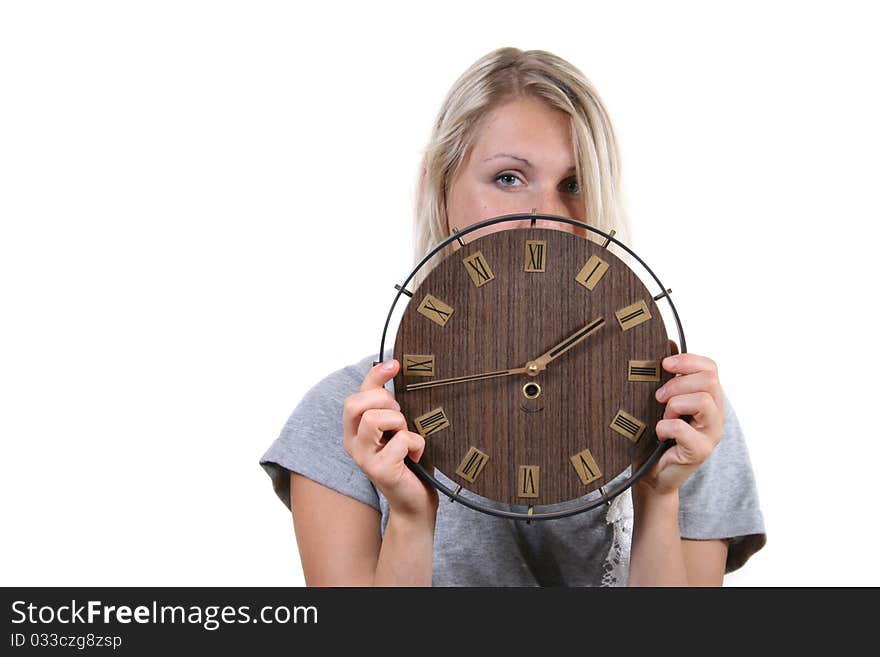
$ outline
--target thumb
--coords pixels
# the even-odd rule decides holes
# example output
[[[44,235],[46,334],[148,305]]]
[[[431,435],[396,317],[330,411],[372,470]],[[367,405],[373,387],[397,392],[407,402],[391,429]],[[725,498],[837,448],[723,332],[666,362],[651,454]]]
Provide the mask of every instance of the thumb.
[[[371,368],[364,379],[359,390],[361,392],[372,389],[382,387],[395,376],[399,368],[399,362],[392,358],[387,361],[379,363]]]

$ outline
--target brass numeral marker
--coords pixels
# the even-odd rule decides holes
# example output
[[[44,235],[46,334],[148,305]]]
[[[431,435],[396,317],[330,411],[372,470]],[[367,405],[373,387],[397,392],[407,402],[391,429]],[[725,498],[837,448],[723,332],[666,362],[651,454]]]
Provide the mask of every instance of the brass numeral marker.
[[[646,425],[633,416],[620,409],[609,426],[613,430],[629,439],[633,442],[637,441],[644,431]]]
[[[467,271],[476,287],[480,287],[489,282],[495,278],[493,273],[481,251],[478,252],[466,258],[462,261]]]
[[[469,482],[474,483],[478,475],[480,474],[488,459],[488,455],[471,446],[461,463],[456,470],[456,473]]]
[[[423,437],[427,437],[451,425],[442,407],[438,407],[412,420],[418,431]]]
[[[403,374],[407,376],[412,376],[433,377],[435,374],[435,359],[433,355],[411,354],[403,354]]]
[[[628,367],[628,381],[647,381],[656,382],[660,380],[660,365],[659,361],[630,360]]]
[[[430,294],[427,294],[417,308],[418,312],[432,321],[441,326],[445,326],[454,310],[454,309]]]
[[[649,310],[643,299],[637,302],[615,312],[615,315],[623,331],[628,330],[645,322],[652,318]]]
[[[588,289],[592,291],[609,268],[609,264],[594,255],[592,255],[576,277],[576,280]]]
[[[578,476],[584,485],[587,485],[603,476],[589,449],[586,449],[569,458],[570,459],[576,471]]]
[[[539,475],[540,467],[533,465],[519,465],[518,488],[518,497],[535,498],[539,497]]]
[[[526,245],[525,264],[524,271],[535,273],[545,272],[546,247],[547,243],[546,240],[527,240]]]

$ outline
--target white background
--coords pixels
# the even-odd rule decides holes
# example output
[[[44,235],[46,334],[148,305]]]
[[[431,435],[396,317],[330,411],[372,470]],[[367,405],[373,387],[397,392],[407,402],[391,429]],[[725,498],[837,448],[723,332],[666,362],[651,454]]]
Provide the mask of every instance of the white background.
[[[454,79],[481,55],[503,45],[551,50],[583,69],[607,103],[620,139],[635,248],[673,289],[692,351],[713,357],[745,429],[768,529],[768,545],[726,582],[731,585],[878,585],[876,338],[878,126],[876,22],[862,3],[738,3],[507,2],[329,4],[246,2],[8,2],[0,8],[0,424],[1,581],[6,585],[299,585],[302,579],[291,520],[257,462],[305,391],[324,375],[376,351],[394,285],[411,269],[410,226],[418,162],[439,104]]]

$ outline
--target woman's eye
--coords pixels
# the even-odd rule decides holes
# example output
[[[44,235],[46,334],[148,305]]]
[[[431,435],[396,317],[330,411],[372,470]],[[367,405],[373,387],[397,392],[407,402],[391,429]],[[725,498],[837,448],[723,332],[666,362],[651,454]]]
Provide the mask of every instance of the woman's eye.
[[[570,194],[577,194],[581,191],[576,178],[571,178],[563,183],[563,187],[564,191]]]
[[[505,186],[511,187],[516,185],[516,183],[521,180],[515,175],[510,173],[503,173],[496,176],[495,180]]]

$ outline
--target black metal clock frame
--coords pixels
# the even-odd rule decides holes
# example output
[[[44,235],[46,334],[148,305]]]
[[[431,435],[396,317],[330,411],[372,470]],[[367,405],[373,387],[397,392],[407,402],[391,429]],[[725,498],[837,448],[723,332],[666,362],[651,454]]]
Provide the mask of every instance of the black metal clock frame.
[[[594,499],[579,498],[573,501],[545,505],[556,510],[535,512],[532,506],[525,512],[521,512],[495,508],[465,496],[462,491],[456,492],[438,480],[419,464],[406,457],[407,466],[424,481],[446,495],[451,501],[458,502],[472,509],[498,517],[526,521],[559,519],[590,510],[607,503],[628,489],[650,470],[668,448],[675,444],[674,440],[669,439],[658,443],[651,455],[639,469],[628,478],[607,491],[603,489],[599,496]],[[382,334],[377,362],[382,360],[389,325],[399,299],[405,292],[409,283],[421,268],[448,245],[479,229],[501,223],[530,220],[532,228],[539,219],[559,222],[585,229],[606,239],[608,245],[613,242],[638,261],[660,288],[662,297],[668,302],[677,328],[681,353],[687,352],[686,342],[680,319],[670,293],[650,267],[630,248],[611,234],[574,219],[552,215],[534,214],[512,214],[495,217],[472,225],[448,237],[427,254],[400,285],[396,286],[397,291],[386,319]],[[584,497],[591,497],[595,491]]]

